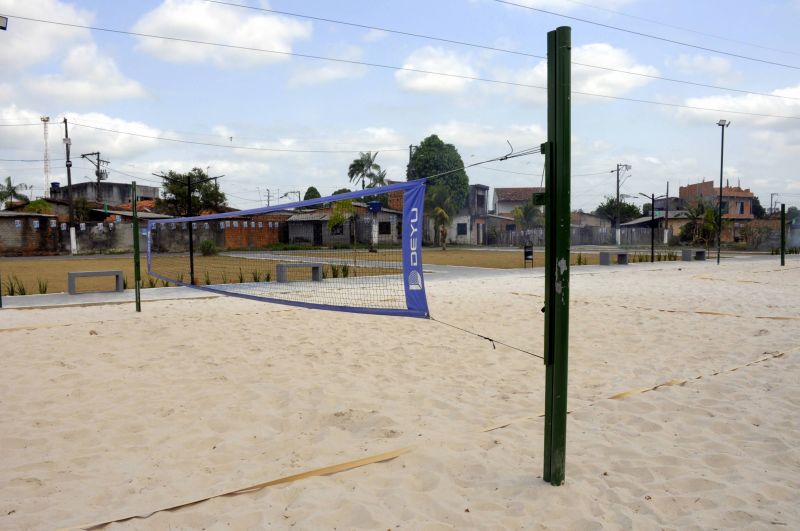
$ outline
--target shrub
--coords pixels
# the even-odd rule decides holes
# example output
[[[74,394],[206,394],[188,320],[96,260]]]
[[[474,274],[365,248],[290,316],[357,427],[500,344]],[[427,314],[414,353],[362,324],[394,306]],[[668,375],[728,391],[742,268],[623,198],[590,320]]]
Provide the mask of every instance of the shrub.
[[[214,241],[206,239],[206,240],[201,241],[200,248],[201,254],[204,256],[213,256],[218,254],[219,250]]]
[[[347,264],[343,264],[341,267],[341,269],[342,277],[347,278],[349,275],[349,267]]]
[[[267,272],[266,275],[265,280],[266,282],[270,282],[271,280],[271,272]]]
[[[243,272],[241,268],[239,268],[238,277],[238,282],[240,283],[244,283],[245,279],[244,273]]]
[[[252,278],[253,282],[255,282],[257,283],[261,281],[261,273],[257,270],[253,270],[251,273]]]
[[[13,296],[17,294],[16,285],[17,282],[15,274],[7,277],[4,283],[6,295]]]
[[[228,280],[227,273],[223,271],[221,274],[221,283],[223,284],[227,284],[228,282]]]
[[[339,277],[340,269],[338,265],[336,265],[332,264],[330,267],[331,271],[331,275],[334,279]]]
[[[48,290],[48,281],[37,278],[37,282],[38,292],[40,294],[46,294]]]
[[[211,283],[210,275],[208,271],[205,271],[204,278],[204,282],[206,285],[210,285]]]
[[[148,277],[148,287],[151,288],[155,288],[157,284],[157,283],[156,279],[152,277]]]
[[[123,276],[123,289],[128,289],[128,281],[126,276]]]

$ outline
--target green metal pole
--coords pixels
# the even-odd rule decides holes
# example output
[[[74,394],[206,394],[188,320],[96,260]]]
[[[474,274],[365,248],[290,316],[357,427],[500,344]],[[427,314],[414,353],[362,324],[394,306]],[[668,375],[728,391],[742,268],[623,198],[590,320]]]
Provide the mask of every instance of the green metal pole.
[[[780,230],[781,238],[781,266],[785,266],[786,237],[786,214],[785,205],[783,202],[781,205],[781,215],[780,219],[781,225],[781,232]]]
[[[132,196],[131,203],[133,223],[133,236],[134,258],[134,279],[135,301],[136,312],[141,312],[141,307],[140,288],[141,282],[140,259],[140,252],[139,239],[140,235],[137,208],[138,194],[135,180],[132,184]]]
[[[548,141],[543,147],[546,154],[546,187],[545,218],[546,222],[545,279],[545,353],[546,374],[544,464],[543,479],[556,486],[564,483],[566,450],[569,298],[570,224],[571,134],[571,27],[560,27],[548,33]]]

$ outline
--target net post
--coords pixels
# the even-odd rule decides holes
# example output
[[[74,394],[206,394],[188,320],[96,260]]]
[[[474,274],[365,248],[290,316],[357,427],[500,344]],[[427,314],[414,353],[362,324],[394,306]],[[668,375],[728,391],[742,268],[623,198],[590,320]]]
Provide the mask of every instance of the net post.
[[[133,238],[134,278],[135,304],[136,312],[141,312],[140,286],[141,282],[140,259],[139,230],[138,210],[137,205],[138,198],[136,182],[132,182],[131,202],[133,226]]]
[[[780,232],[781,238],[781,266],[785,266],[786,237],[786,214],[785,203],[781,203],[781,214],[780,218],[781,228]]]
[[[190,285],[196,285],[195,275],[194,260],[193,229],[191,219],[188,223],[189,247],[190,271]],[[187,217],[191,218],[192,214],[192,184],[191,175],[187,173]]]
[[[571,44],[571,27],[560,27],[548,33],[548,141],[543,147],[546,154],[546,196],[545,207],[546,239],[545,262],[545,345],[544,359],[546,364],[544,465],[543,479],[555,486],[563,485],[565,476],[565,453],[566,445],[569,293],[570,233],[570,195],[571,157],[570,140]]]

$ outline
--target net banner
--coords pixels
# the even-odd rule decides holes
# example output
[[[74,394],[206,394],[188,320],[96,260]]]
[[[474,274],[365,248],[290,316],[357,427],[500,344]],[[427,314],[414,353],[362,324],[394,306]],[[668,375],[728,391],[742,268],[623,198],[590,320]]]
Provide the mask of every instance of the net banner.
[[[282,304],[312,308],[362,313],[429,317],[422,265],[422,238],[425,179],[412,181],[287,204],[201,216],[148,221],[147,260],[148,275],[167,284],[182,285],[217,293]]]

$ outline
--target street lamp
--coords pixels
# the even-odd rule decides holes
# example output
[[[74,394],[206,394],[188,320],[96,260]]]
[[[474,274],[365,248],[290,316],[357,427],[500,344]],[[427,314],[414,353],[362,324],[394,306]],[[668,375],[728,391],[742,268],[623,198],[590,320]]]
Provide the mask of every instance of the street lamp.
[[[720,261],[721,247],[721,242],[722,212],[723,186],[723,171],[724,149],[724,137],[725,129],[730,126],[731,122],[723,119],[722,119],[716,124],[721,127],[721,144],[720,167],[720,186],[718,212],[717,243],[717,264],[719,265]]]
[[[655,231],[655,202],[656,196],[653,194],[648,195],[640,192],[639,195],[651,200],[651,224],[650,222],[651,230],[651,263],[655,262],[654,253]],[[667,197],[663,195],[657,198],[662,198]],[[667,199],[668,202],[668,196]]]

